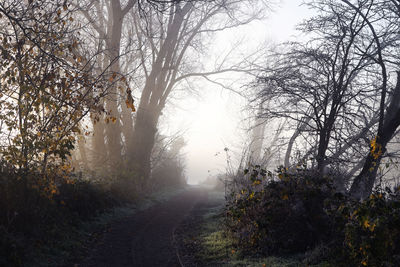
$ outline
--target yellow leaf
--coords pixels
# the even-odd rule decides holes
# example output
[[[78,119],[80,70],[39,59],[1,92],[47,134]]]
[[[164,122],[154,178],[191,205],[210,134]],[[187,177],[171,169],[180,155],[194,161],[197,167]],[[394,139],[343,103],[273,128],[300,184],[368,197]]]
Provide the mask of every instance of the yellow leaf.
[[[287,194],[286,194],[282,196],[282,200],[288,200],[289,199]]]
[[[254,181],[253,185],[258,185],[262,182],[259,180],[255,180],[257,181]]]
[[[371,226],[370,224],[369,230],[372,232],[373,232],[376,226],[376,225],[374,222]]]
[[[125,101],[126,103],[127,108],[130,108],[132,111],[133,112],[137,111],[136,110],[133,103],[133,98],[131,101],[128,99]]]
[[[377,136],[370,141],[370,147],[371,145],[370,152],[371,154],[376,161],[382,154],[382,145],[377,142]]]
[[[363,227],[367,229],[368,227],[369,229],[370,225],[368,219],[366,219],[363,224]]]
[[[113,73],[111,77],[110,75],[109,81],[112,82],[113,82],[114,78],[115,79],[117,75],[116,73]]]

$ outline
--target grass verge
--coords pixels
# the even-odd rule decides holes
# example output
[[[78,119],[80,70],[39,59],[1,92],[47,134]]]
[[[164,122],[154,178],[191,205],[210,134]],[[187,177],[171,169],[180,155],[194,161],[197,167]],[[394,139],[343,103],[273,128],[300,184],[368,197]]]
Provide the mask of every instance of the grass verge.
[[[249,256],[248,254],[244,254],[225,230],[224,203],[224,197],[223,192],[214,191],[209,193],[209,203],[197,206],[190,216],[185,220],[180,229],[178,238],[180,243],[179,248],[180,252],[183,256],[185,266],[227,266],[288,267],[306,266],[323,267],[333,266],[326,262],[312,264],[313,258],[318,256],[320,248],[318,248],[305,254],[283,256],[277,257],[273,256],[267,257],[256,255]]]

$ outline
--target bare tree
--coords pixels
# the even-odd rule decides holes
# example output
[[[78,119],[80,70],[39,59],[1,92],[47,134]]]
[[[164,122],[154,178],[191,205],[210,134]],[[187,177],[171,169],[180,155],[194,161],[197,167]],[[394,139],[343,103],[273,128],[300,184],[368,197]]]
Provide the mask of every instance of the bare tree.
[[[104,103],[104,107],[107,112],[107,116],[115,123],[104,123],[104,120],[111,121],[104,117],[94,122],[94,133],[93,148],[97,161],[94,165],[104,166],[104,163],[114,168],[118,166],[122,167],[122,142],[121,131],[122,125],[129,129],[133,124],[132,112],[128,112],[128,107],[122,104],[122,115],[119,110],[120,96],[129,97],[123,90],[119,89],[120,83],[118,82],[121,72],[121,49],[124,21],[127,14],[135,5],[136,1],[130,0],[123,4],[118,0],[114,1],[104,0],[91,0],[89,1],[76,3],[93,31],[94,38],[97,43],[97,49],[103,52],[102,62],[98,62],[100,70],[107,69],[110,81],[114,84],[113,88]],[[106,152],[105,158],[98,156]]]
[[[370,148],[361,171],[354,180],[350,190],[351,195],[358,199],[363,199],[367,197],[371,194],[376,178],[378,169],[383,156],[387,149],[387,144],[392,138],[400,124],[399,114],[400,116],[400,87],[399,74],[397,71],[397,84],[394,88],[388,102],[388,65],[390,65],[392,48],[398,43],[398,39],[399,9],[399,3],[396,1],[366,1],[358,3],[353,3],[347,0],[342,0],[345,4],[359,15],[367,25],[372,39],[376,48],[376,53],[371,56],[380,67],[381,75],[381,86],[379,86],[380,95],[379,112],[379,119],[377,133],[370,143]],[[374,10],[371,14],[370,10]]]
[[[251,141],[249,149],[249,161],[255,164],[261,164],[261,160],[263,156],[262,153],[263,144],[265,132],[266,124],[262,118],[261,116],[263,111],[262,105],[259,105],[257,117],[255,118],[255,122],[253,127],[251,130],[252,132]]]
[[[266,111],[265,115],[272,117],[282,117],[289,118],[295,127],[288,144],[285,163],[288,167],[294,141],[302,134],[306,136],[304,140],[316,139],[317,147],[313,147],[319,173],[324,173],[325,166],[336,163],[349,169],[349,174],[353,175],[362,167],[351,187],[350,193],[358,199],[367,197],[371,192],[375,182],[380,161],[384,155],[388,143],[396,132],[398,125],[397,119],[398,105],[398,85],[391,91],[390,71],[397,70],[398,60],[396,49],[399,40],[398,35],[399,5],[397,1],[359,1],[355,3],[348,0],[337,1],[328,0],[308,1],[311,7],[318,10],[318,15],[302,24],[302,29],[311,34],[311,40],[306,44],[288,44],[289,50],[282,53],[275,53],[272,59],[277,61],[260,76],[259,82],[266,85],[261,91],[259,97],[270,100],[274,98],[276,105]]]
[[[317,134],[318,141],[315,155],[318,168],[322,174],[327,162],[327,154],[332,136],[336,132],[341,131],[344,126],[350,123],[349,118],[354,119],[353,113],[355,108],[352,103],[371,96],[369,92],[361,89],[366,84],[359,80],[361,72],[372,64],[366,53],[356,54],[353,49],[359,35],[365,26],[361,23],[357,23],[357,15],[353,15],[348,25],[343,21],[331,21],[328,26],[331,30],[323,41],[317,39],[307,45],[297,44],[291,44],[289,52],[275,54],[271,59],[276,61],[272,66],[265,70],[264,74],[259,77],[259,82],[265,84],[258,97],[269,101],[274,100],[275,104],[266,109],[264,115],[270,117],[281,117],[288,118],[298,125],[289,143],[286,158],[286,165],[288,163],[292,146],[299,134],[306,131]],[[316,19],[307,23],[308,30],[316,31]],[[339,25],[335,29],[332,25]],[[354,85],[357,80],[359,86]],[[338,18],[342,17],[338,14]]]
[[[193,61],[194,57],[201,55],[203,36],[210,36],[214,33],[245,24],[257,18],[259,12],[247,14],[239,9],[247,4],[245,10],[250,8],[250,3],[257,3],[257,1],[241,1],[180,2],[173,3],[166,12],[155,12],[148,9],[145,18],[133,15],[134,21],[133,25],[139,44],[141,63],[141,70],[145,77],[144,85],[141,94],[133,131],[128,140],[127,160],[131,169],[142,181],[146,182],[151,170],[150,159],[157,131],[157,125],[163,110],[173,90],[185,80],[192,77],[203,77],[207,79],[210,75],[231,71],[243,71],[242,66],[219,66],[215,69],[208,71],[202,71]]]

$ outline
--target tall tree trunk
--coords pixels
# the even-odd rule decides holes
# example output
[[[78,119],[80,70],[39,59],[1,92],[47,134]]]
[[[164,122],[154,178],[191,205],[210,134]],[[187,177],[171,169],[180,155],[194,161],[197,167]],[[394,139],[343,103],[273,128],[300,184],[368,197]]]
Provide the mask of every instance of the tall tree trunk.
[[[386,144],[389,142],[400,123],[400,89],[399,72],[397,72],[397,83],[390,104],[386,113],[385,112],[387,89],[387,71],[384,59],[383,58],[381,38],[376,32],[373,23],[369,20],[368,16],[363,13],[360,8],[356,6],[348,0],[341,0],[357,12],[363,19],[368,26],[370,30],[376,45],[377,56],[376,63],[380,66],[382,78],[381,95],[379,110],[379,118],[378,133],[375,140],[377,146],[381,146],[382,153],[377,158],[374,154],[373,147],[371,147],[363,168],[360,174],[355,179],[350,190],[350,194],[357,199],[363,199],[369,196],[372,191],[380,161],[383,154],[386,150]]]
[[[317,154],[316,158],[317,164],[317,168],[320,174],[322,174],[324,171],[326,162],[325,158],[328,145],[328,137],[325,129],[322,129],[319,135],[319,140]]]
[[[255,124],[252,130],[252,138],[250,146],[250,159],[251,163],[260,164],[261,164],[262,154],[262,149],[264,137],[264,134],[266,125],[264,121],[262,120],[261,115],[263,111],[262,109],[262,105],[260,105],[257,117],[255,121]]]
[[[105,133],[104,116],[102,115],[98,115],[100,116],[100,120],[96,122],[93,121],[93,128],[92,149],[92,153],[91,166],[92,170],[96,171],[96,172],[104,174],[106,170],[104,166],[105,166],[107,156],[107,152],[105,144]]]
[[[118,108],[118,97],[120,93],[116,84],[115,84],[110,91],[109,97],[106,101],[106,109],[110,114],[110,116],[116,119],[115,123],[111,123],[106,124],[106,133],[108,157],[108,162],[113,173],[114,169],[122,167],[122,148],[121,131],[120,114]],[[119,60],[120,46],[122,31],[123,16],[120,1],[114,1],[111,2],[112,15],[111,38],[105,42],[110,53],[110,60],[112,75],[115,73],[120,73],[120,62]]]
[[[376,177],[379,165],[383,156],[381,155],[377,158],[374,157],[370,150],[370,152],[368,155],[364,164],[363,168],[359,174],[355,179],[350,189],[350,195],[357,199],[366,199],[372,192]]]
[[[317,168],[320,174],[324,174],[326,165],[327,165],[326,159],[326,155],[328,148],[334,123],[335,123],[335,120],[337,112],[337,108],[335,103],[341,103],[340,100],[339,101],[334,103],[332,107],[328,117],[327,117],[323,127],[320,132],[319,137],[319,141],[316,159],[317,159]],[[332,98],[336,98],[335,96]]]
[[[125,16],[135,5],[138,1],[132,0],[123,1],[119,0],[108,0],[106,1],[91,1],[89,6],[93,6],[93,14],[83,8],[82,13],[98,34],[97,47],[99,47],[101,52],[104,47],[107,53],[103,54],[99,59],[98,66],[101,71],[105,71],[107,67],[111,71],[111,75],[116,74],[120,74],[120,51],[123,21]],[[93,148],[94,152],[94,166],[104,170],[108,168],[107,172],[113,169],[117,169],[116,167],[122,163],[122,158],[121,117],[118,107],[119,107],[118,101],[120,94],[117,84],[108,92],[108,98],[102,106],[106,108],[107,116],[112,118],[113,123],[104,124],[105,116],[101,116],[100,122],[93,124],[94,130]]]
[[[129,151],[128,158],[128,165],[130,170],[134,172],[133,174],[140,182],[142,187],[144,188],[150,176],[151,172],[151,154],[154,146],[155,138],[157,131],[157,124],[159,116],[159,113],[153,110],[139,108],[137,112],[136,120],[133,129],[132,137],[131,138],[132,142],[133,150]]]
[[[132,146],[133,146],[131,137],[133,132],[133,114],[131,109],[126,106],[124,99],[121,99],[121,108],[122,132],[124,139],[124,145],[125,157],[128,152],[128,151],[132,151]]]
[[[118,109],[118,105],[117,100],[113,98],[106,100],[106,108],[107,112],[110,112],[110,116],[116,119],[114,123],[110,121],[105,125],[106,139],[106,146],[108,154],[108,164],[112,173],[115,168],[121,167],[122,159],[121,127],[120,122],[120,115]],[[117,87],[113,87],[111,92],[115,96],[117,93]]]
[[[294,143],[297,138],[306,128],[308,124],[311,119],[311,117],[312,116],[308,117],[303,121],[300,122],[297,129],[295,131],[291,137],[289,141],[287,149],[285,155],[284,166],[287,168],[291,167],[290,166],[290,158],[292,151]]]
[[[82,164],[82,166],[85,171],[89,171],[89,164],[86,151],[86,141],[84,135],[79,135],[78,138],[78,148],[80,157]]]
[[[383,121],[383,126],[380,131],[382,133],[376,137],[375,142],[371,146],[362,170],[358,176],[354,180],[349,192],[355,199],[366,199],[372,192],[380,162],[386,150],[387,143],[391,140],[393,136],[400,124],[400,74],[398,71],[397,76],[397,83],[392,96]]]

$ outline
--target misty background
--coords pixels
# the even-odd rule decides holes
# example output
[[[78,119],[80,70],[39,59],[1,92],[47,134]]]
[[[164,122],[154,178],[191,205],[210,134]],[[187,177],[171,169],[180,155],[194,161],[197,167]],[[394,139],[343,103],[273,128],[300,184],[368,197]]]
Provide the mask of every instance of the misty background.
[[[198,93],[189,96],[182,100],[174,100],[175,107],[170,107],[166,114],[170,114],[163,123],[162,128],[172,133],[180,130],[184,132],[184,136],[187,143],[184,149],[186,164],[186,173],[189,184],[197,184],[208,177],[224,173],[227,167],[226,156],[224,148],[230,148],[232,156],[238,159],[245,145],[251,124],[250,120],[256,115],[246,109],[247,100],[234,92],[224,89],[217,85],[202,80],[198,85]],[[216,35],[209,55],[204,58],[211,65],[216,56],[228,50],[234,43],[241,42],[239,51],[234,51],[233,55],[248,52],[255,51],[263,45],[270,47],[275,44],[300,38],[303,34],[296,30],[296,25],[313,13],[299,0],[283,0],[277,2],[272,6],[265,19],[254,21],[247,25],[241,26],[235,29],[225,31]],[[239,74],[232,74],[223,78],[236,80]],[[233,90],[241,91],[240,87],[234,85]],[[266,130],[266,136],[274,134]]]

